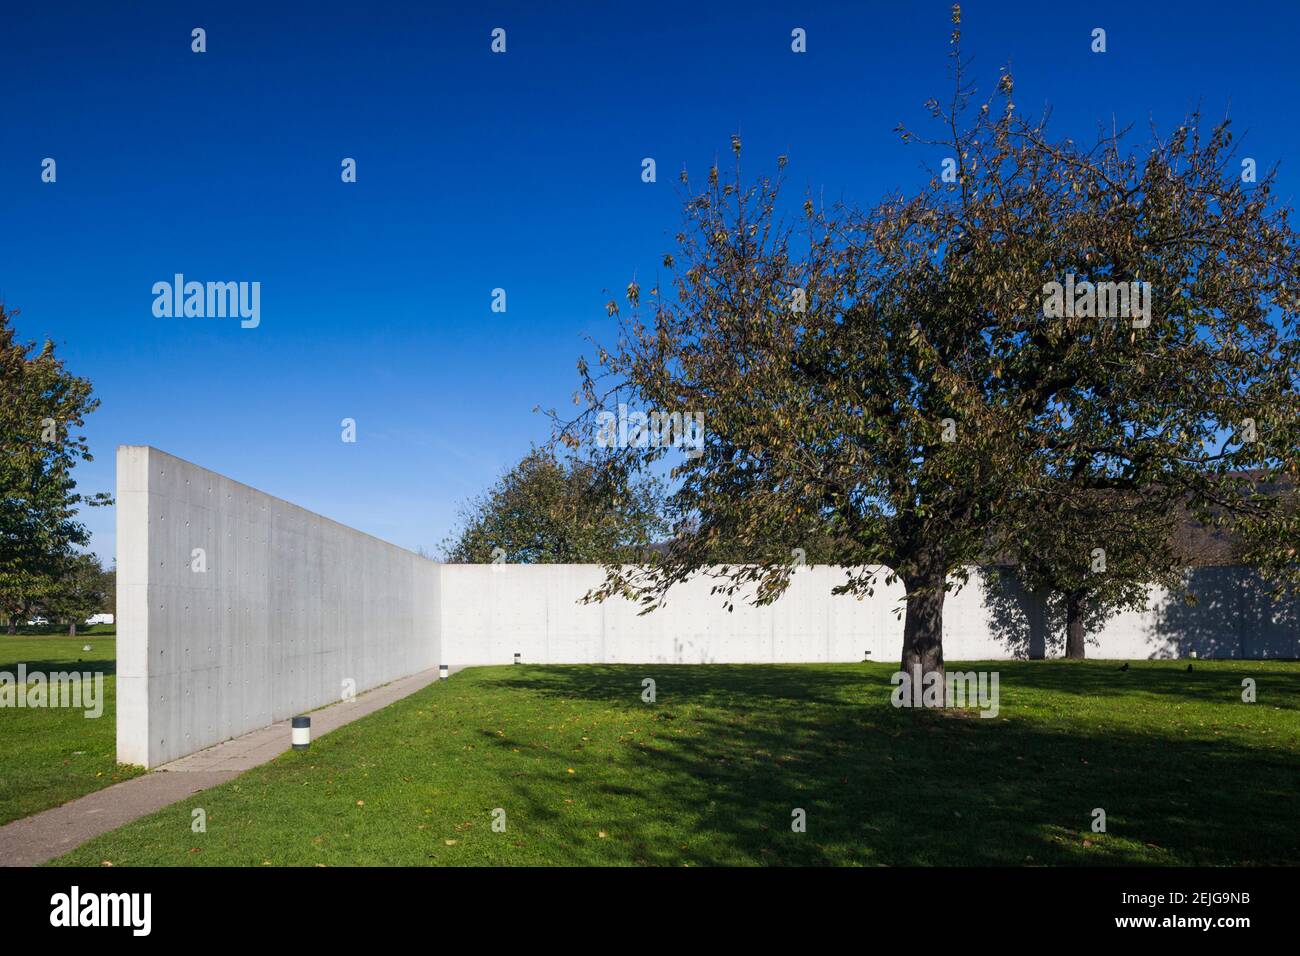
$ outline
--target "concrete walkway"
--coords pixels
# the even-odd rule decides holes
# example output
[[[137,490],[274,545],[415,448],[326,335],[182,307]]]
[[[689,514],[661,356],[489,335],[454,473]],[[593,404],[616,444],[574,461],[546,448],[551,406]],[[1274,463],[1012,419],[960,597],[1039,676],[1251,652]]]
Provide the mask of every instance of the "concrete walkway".
[[[238,776],[243,772],[273,759],[291,748],[290,720],[285,720],[165,764],[153,771],[0,827],[0,866],[36,866],[65,853],[95,837]],[[436,668],[383,685],[345,701],[311,712],[313,740],[320,736],[404,698],[437,680]],[[451,674],[462,668],[449,667]]]

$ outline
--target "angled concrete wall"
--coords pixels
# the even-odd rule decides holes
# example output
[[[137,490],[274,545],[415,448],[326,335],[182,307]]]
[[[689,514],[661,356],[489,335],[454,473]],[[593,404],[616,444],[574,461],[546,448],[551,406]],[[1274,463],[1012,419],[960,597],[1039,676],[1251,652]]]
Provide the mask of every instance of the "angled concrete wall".
[[[438,665],[438,564],[148,446],[118,448],[117,539],[118,590],[117,759],[151,767],[290,716],[339,700],[350,686],[358,692]]]

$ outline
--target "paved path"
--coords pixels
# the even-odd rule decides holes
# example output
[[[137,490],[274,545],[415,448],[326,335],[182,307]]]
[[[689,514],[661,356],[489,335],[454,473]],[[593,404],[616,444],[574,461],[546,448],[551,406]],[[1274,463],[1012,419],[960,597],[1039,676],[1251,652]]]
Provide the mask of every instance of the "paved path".
[[[95,837],[228,780],[291,749],[290,723],[288,719],[179,759],[142,775],[0,827],[0,866],[35,866],[57,857]],[[347,702],[339,702],[310,713],[313,739],[406,697],[438,679],[436,668],[377,687]],[[450,667],[452,674],[461,668]]]

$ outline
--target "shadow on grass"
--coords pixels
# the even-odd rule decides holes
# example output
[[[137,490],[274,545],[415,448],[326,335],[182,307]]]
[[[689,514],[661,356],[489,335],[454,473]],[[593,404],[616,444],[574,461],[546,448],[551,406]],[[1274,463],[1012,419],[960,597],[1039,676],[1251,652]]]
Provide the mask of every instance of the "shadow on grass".
[[[41,673],[46,675],[63,672],[83,672],[100,673],[107,677],[116,675],[116,661],[112,659],[83,660],[79,659],[56,659],[27,660],[20,658],[11,661],[0,660],[0,670],[16,676],[19,663],[25,666],[27,674]]]
[[[1229,667],[1223,662],[1190,662],[1181,660],[1165,662],[1130,661],[1128,671],[1123,671],[1118,661],[1054,661],[1035,664],[996,662],[984,662],[980,666],[986,669],[1001,670],[1014,674],[1014,687],[1090,698],[1159,697],[1185,703],[1216,704],[1234,704],[1241,701],[1243,678],[1250,677],[1256,681],[1260,701],[1269,706],[1300,711],[1300,669],[1280,669],[1275,662],[1234,661]]]
[[[74,640],[86,638],[114,638],[116,634],[116,626],[112,624],[79,625],[76,635],[69,635],[67,624],[37,625],[23,625],[18,626],[16,634],[8,634],[0,627],[0,637],[14,638],[29,637],[47,637]]]
[[[595,702],[632,711],[652,708],[650,733],[628,735],[625,758],[600,766],[592,799],[627,846],[628,863],[656,864],[753,862],[792,865],[1172,864],[1285,864],[1300,860],[1300,835],[1292,804],[1300,782],[1295,740],[1276,733],[1256,747],[1228,737],[1190,736],[1185,718],[1171,706],[1167,720],[1142,732],[1118,725],[1066,730],[1038,721],[1031,707],[1003,710],[1002,718],[893,709],[887,668],[647,666],[530,667],[494,682],[510,693]],[[1149,691],[1184,705],[1223,702],[1209,675],[1125,674],[1138,679],[1112,690],[1104,666],[1065,669],[1003,662],[1003,694],[1009,685],[1116,695]],[[546,752],[532,777],[546,783],[564,779],[573,754]],[[531,817],[560,824],[561,812],[533,799],[533,785],[523,779],[514,786]],[[610,862],[609,850],[576,844],[568,849],[573,864]],[[646,706],[639,697],[642,676],[656,677],[659,701]],[[1107,834],[1090,830],[1094,808],[1106,810]],[[807,833],[791,832],[792,811],[806,810]],[[501,748],[529,748],[528,740],[511,735],[494,741]]]

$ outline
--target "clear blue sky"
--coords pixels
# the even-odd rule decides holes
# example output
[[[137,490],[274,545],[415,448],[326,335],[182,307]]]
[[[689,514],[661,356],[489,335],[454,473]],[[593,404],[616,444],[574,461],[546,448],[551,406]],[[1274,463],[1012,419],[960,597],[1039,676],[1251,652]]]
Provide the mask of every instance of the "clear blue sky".
[[[895,124],[924,128],[926,97],[947,94],[949,2],[707,3],[89,3],[7,3],[1,16],[0,293],[24,338],[54,337],[71,370],[91,378],[104,405],[87,423],[95,461],[78,469],[85,491],[113,490],[116,445],[150,444],[404,546],[434,548],[453,524],[457,502],[481,490],[550,428],[532,409],[567,403],[585,336],[609,333],[602,303],[636,274],[647,287],[679,221],[676,173],[684,163],[698,178],[740,132],[748,171],[770,170],[777,154],[789,153],[788,188],[865,203],[918,181],[925,150],[899,144]],[[1243,3],[966,3],[963,40],[982,94],[1009,63],[1022,111],[1052,104],[1055,132],[1084,138],[1111,121],[1168,127],[1199,103],[1212,118],[1230,111],[1261,169],[1282,162],[1282,196],[1294,196],[1299,135],[1293,101],[1300,5]],[[261,281],[261,327],[244,331],[235,320],[153,317],[151,285],[180,271],[189,279]],[[101,508],[86,515],[99,554],[113,556],[113,512]],[[358,183],[340,182],[341,158],[357,158]],[[489,52],[492,28],[507,29],[507,54]],[[1108,53],[1089,52],[1093,27],[1107,29]],[[205,27],[209,52],[191,53],[190,30]],[[660,181],[641,183],[641,159],[655,157]],[[790,30],[807,29],[808,53],[791,53]],[[57,159],[58,183],[40,182],[42,158]],[[358,420],[357,444],[340,441],[342,418]],[[490,311],[492,288],[507,289],[508,313]]]

